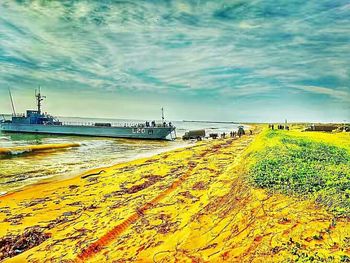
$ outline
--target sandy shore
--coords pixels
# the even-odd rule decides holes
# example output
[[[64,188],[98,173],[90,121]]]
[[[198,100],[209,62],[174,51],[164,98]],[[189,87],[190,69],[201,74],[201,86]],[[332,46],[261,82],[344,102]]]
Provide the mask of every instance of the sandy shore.
[[[20,235],[36,228],[41,243],[11,258],[7,258],[4,262],[174,262],[224,262],[279,261],[290,256],[283,246],[303,246],[306,241],[310,251],[332,254],[350,253],[343,240],[350,235],[347,221],[338,221],[336,225],[319,240],[311,238],[331,225],[333,216],[321,208],[306,200],[302,201],[278,194],[268,194],[265,190],[252,188],[245,181],[246,168],[245,157],[249,152],[249,148],[260,140],[256,130],[253,136],[247,135],[239,139],[225,139],[200,142],[188,148],[175,150],[152,157],[90,171],[72,179],[36,185],[19,192],[0,197],[0,238],[9,235]],[[339,250],[340,243],[343,250]]]

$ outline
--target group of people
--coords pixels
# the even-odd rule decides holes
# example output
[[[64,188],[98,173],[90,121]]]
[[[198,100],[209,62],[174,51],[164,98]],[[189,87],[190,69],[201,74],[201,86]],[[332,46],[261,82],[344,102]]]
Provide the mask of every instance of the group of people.
[[[237,131],[230,131],[229,135],[230,135],[231,138],[240,137],[243,135],[245,135],[245,131],[244,131],[243,127],[239,127]],[[225,133],[227,132],[224,132],[219,135],[218,133],[213,133],[209,134],[209,137],[213,139],[215,139],[219,137],[220,135],[220,138],[225,139],[227,134]],[[252,135],[253,133],[253,131],[251,130],[249,130],[249,134]]]
[[[156,122],[154,121],[151,122],[151,123],[148,121],[146,121],[145,124],[146,127],[155,127],[156,126]]]
[[[245,135],[245,132],[243,128],[239,128],[238,131],[231,131],[230,133],[230,137],[233,138],[238,137],[236,136],[241,137],[243,135]],[[225,132],[221,134],[221,138],[225,138],[226,137],[226,133]],[[254,134],[253,133],[253,131],[251,130],[249,130],[250,135]]]
[[[155,127],[157,126],[155,121],[151,121],[153,122],[146,121],[145,123],[145,127]],[[172,127],[172,123],[170,121],[168,124],[165,122],[163,122],[163,127],[168,127],[166,126],[171,127]]]
[[[240,135],[238,135],[238,130],[237,132],[233,131],[230,132],[230,137],[235,138],[233,137],[239,136],[240,137],[241,136],[241,132]]]
[[[277,129],[280,130],[289,130],[289,126],[287,125],[279,125],[281,124],[277,125]],[[274,124],[269,124],[269,128],[273,130],[274,130],[275,127]]]

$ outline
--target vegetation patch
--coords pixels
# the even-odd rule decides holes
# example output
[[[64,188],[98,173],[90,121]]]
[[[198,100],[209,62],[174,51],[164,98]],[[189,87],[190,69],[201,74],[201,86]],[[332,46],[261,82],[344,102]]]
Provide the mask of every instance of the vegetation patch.
[[[250,170],[250,177],[254,185],[260,187],[287,194],[291,194],[309,198],[313,198],[316,202],[325,206],[331,211],[341,216],[350,216],[350,151],[346,147],[342,148],[338,146],[315,140],[315,138],[299,137],[286,131],[274,131],[270,130],[264,134],[264,141],[265,147],[252,153],[251,156],[254,160]]]

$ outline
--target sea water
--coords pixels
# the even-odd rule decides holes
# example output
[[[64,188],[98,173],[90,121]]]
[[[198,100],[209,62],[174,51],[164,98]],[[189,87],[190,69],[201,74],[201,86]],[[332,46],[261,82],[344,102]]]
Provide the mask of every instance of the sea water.
[[[76,136],[48,135],[36,134],[7,133],[0,133],[0,147],[11,147],[27,145],[53,144],[60,143],[80,143],[80,147],[39,152],[34,154],[30,153],[13,153],[13,155],[0,158],[0,194],[4,194],[10,191],[18,189],[24,186],[36,183],[44,179],[53,178],[68,178],[93,168],[109,166],[114,164],[144,157],[148,157],[169,150],[187,146],[190,142],[179,139],[174,141],[136,140],[113,138],[107,138]],[[225,123],[199,123],[178,121],[173,123],[176,127],[177,136],[180,137],[188,130],[205,129],[208,134],[211,132],[219,133],[237,130],[237,125]],[[64,122],[85,124],[84,123],[104,122],[117,123],[144,123],[144,120],[99,119],[83,118],[59,118]]]

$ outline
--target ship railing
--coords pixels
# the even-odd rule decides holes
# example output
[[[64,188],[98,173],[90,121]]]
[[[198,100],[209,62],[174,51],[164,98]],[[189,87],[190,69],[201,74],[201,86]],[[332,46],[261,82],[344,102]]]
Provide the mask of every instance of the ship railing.
[[[155,126],[150,125],[148,126],[147,127],[145,123],[110,123],[111,125],[111,127],[119,127],[138,128],[155,128],[168,127],[172,127],[167,124],[164,126],[164,124],[157,123]],[[95,124],[95,122],[62,122],[61,121],[62,125],[73,126],[83,126],[96,127]]]
[[[73,126],[94,126],[94,123],[86,122],[62,122],[62,125]]]
[[[143,124],[133,123],[110,123],[111,125],[111,127],[130,127],[135,128],[139,127],[139,128],[143,127],[147,127]],[[67,122],[62,122],[63,125],[67,125],[82,126],[94,126],[95,128],[95,122],[69,122],[65,121]]]
[[[15,113],[17,114],[13,113],[12,112],[12,117],[25,117],[25,114],[23,113]]]

